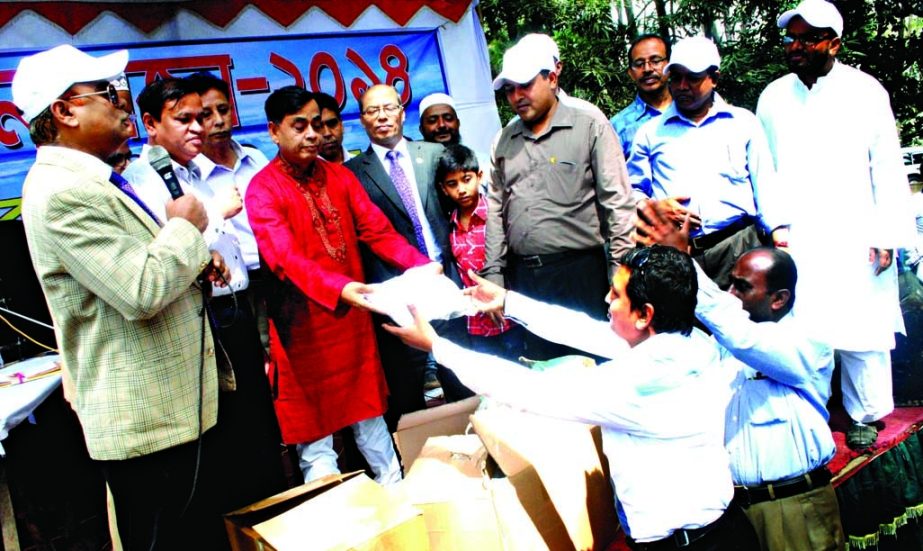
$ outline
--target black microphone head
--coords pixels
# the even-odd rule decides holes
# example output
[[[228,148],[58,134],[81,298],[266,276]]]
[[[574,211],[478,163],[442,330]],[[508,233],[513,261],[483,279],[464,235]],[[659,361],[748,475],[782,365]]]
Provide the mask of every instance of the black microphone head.
[[[172,163],[168,152],[164,147],[157,145],[150,148],[148,154],[148,160],[152,167],[159,172],[165,169],[169,169],[172,170]]]

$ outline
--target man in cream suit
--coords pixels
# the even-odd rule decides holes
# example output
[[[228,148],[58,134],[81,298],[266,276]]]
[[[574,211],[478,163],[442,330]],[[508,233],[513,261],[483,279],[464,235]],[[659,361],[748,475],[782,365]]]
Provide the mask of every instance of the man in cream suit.
[[[52,314],[63,361],[69,399],[78,414],[90,455],[101,468],[114,497],[122,543],[128,549],[209,548],[208,527],[220,526],[220,516],[199,508],[201,487],[196,492],[197,440],[215,423],[217,391],[215,365],[209,330],[200,315],[202,300],[194,282],[212,259],[201,233],[208,221],[202,203],[188,195],[168,204],[162,221],[141,205],[131,188],[103,160],[125,142],[134,129],[128,114],[119,107],[118,94],[109,81],[124,70],[129,55],[124,50],[96,58],[65,44],[21,60],[12,84],[13,99],[30,125],[30,134],[39,151],[23,187],[23,217],[32,260]],[[216,267],[224,263],[216,256]]]
[[[397,231],[432,260],[441,263],[445,274],[460,285],[460,280],[451,254],[448,217],[440,202],[434,181],[437,161],[444,149],[440,144],[407,141],[403,135],[404,109],[397,91],[389,85],[374,85],[364,93],[360,102],[360,120],[372,143],[367,150],[344,164],[354,173],[373,201],[383,212]],[[403,345],[400,341],[380,329],[382,319],[376,319],[379,347],[390,393],[386,419],[393,430],[401,414],[424,408],[423,389],[425,380],[430,387],[441,382],[448,401],[470,395],[449,372],[440,374],[439,381],[434,380],[433,361],[426,355]],[[369,283],[381,282],[399,275],[397,271],[363,249],[363,262]],[[464,338],[466,333],[465,324],[450,321],[436,328]]]

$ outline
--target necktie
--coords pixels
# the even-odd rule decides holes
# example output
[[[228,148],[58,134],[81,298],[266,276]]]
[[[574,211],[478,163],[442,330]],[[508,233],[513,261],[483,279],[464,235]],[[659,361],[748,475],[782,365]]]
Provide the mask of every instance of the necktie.
[[[135,191],[129,182],[119,174],[113,171],[110,175],[109,181],[115,185],[118,189],[124,193],[143,209],[158,225],[162,225],[161,221],[137,195]]]
[[[390,166],[389,174],[393,183],[412,222],[419,250],[425,255],[429,256],[424,238],[422,227],[409,180],[401,167],[399,162],[400,152],[392,150],[386,153],[386,158],[389,160]]]

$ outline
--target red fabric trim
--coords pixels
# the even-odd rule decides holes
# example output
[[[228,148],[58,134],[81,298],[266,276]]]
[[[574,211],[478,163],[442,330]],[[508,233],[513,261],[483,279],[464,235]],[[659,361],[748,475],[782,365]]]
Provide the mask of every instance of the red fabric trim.
[[[209,0],[190,0],[183,2],[118,3],[78,2],[69,1],[0,3],[0,26],[5,25],[16,16],[26,10],[32,11],[60,27],[73,36],[105,11],[111,12],[145,33],[150,33],[175,16],[176,12],[181,9],[192,11],[219,27],[224,27],[234,20],[246,6],[253,5],[284,27],[291,25],[311,8],[318,8],[346,27],[350,26],[365,10],[374,5],[399,25],[404,26],[424,5],[440,15],[457,23],[466,12],[472,0],[371,0],[365,1],[321,0],[227,0],[220,2]]]

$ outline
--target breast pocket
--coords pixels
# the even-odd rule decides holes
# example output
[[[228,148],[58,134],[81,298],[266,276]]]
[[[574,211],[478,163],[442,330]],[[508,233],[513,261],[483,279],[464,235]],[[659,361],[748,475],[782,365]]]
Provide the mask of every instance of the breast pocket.
[[[554,163],[550,161],[542,172],[543,182],[546,195],[549,200],[557,204],[567,206],[572,205],[580,200],[579,193],[582,176],[580,173],[581,167],[577,162],[569,160],[554,159]]]
[[[749,175],[748,160],[746,144],[729,144],[722,148],[715,148],[715,151],[718,155],[714,162],[720,174],[730,182],[737,185],[749,185]]]

